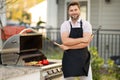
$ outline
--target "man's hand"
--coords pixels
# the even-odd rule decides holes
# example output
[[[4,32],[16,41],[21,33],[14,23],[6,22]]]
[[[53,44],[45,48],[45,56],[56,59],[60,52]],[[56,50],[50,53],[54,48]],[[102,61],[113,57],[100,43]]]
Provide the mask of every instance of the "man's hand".
[[[90,38],[86,37],[87,38],[82,38],[82,43],[88,43]]]
[[[93,33],[90,37],[90,40],[89,41],[91,42],[94,36]]]
[[[88,43],[91,42],[94,36],[93,33],[91,36],[82,38],[82,42],[84,43]]]
[[[68,50],[69,48],[69,47],[62,44],[59,46],[59,47],[64,50]]]
[[[64,50],[68,50],[69,48],[69,47],[62,44],[59,44],[55,42],[53,43],[59,47]]]

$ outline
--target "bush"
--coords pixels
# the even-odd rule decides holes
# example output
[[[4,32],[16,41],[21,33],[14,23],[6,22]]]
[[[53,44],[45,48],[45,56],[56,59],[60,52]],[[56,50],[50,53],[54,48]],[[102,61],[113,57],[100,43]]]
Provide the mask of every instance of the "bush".
[[[103,66],[105,65],[104,60],[104,59],[100,57],[98,53],[96,48],[94,47],[92,47],[90,48],[91,58],[92,71],[93,75],[93,80],[120,80],[120,74],[119,76],[120,72],[120,68],[117,67],[117,65],[115,65],[113,60],[109,59],[107,60],[107,64],[106,65],[108,66]]]
[[[101,75],[101,71],[103,64],[104,66],[104,60],[100,57],[99,56],[96,48],[95,47],[91,47],[90,49],[91,57],[91,64],[92,68],[93,80],[100,80],[101,76],[100,73]]]

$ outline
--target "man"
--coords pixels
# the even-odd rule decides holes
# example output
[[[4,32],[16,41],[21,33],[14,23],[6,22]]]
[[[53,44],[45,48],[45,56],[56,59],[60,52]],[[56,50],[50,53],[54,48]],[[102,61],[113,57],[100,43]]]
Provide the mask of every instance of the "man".
[[[92,75],[90,63],[90,54],[87,47],[92,39],[92,28],[90,24],[86,21],[81,19],[80,14],[80,7],[79,2],[71,2],[68,6],[68,12],[70,19],[67,21],[63,22],[63,24],[61,26],[61,35],[62,43],[64,44],[59,45],[58,43],[58,46],[64,50],[64,52],[62,62],[62,67],[64,78],[64,80],[74,80],[75,77],[80,77],[80,80],[92,80]]]

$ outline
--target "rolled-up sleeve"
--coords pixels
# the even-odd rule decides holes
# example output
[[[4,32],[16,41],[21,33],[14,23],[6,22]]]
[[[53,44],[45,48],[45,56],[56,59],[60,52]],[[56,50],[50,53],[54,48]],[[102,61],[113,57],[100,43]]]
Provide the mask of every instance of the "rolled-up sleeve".
[[[83,25],[83,32],[88,32],[92,34],[92,26],[89,22],[85,21]]]
[[[62,34],[64,32],[70,32],[70,26],[68,21],[67,21],[63,22],[63,23],[60,28],[60,33]]]

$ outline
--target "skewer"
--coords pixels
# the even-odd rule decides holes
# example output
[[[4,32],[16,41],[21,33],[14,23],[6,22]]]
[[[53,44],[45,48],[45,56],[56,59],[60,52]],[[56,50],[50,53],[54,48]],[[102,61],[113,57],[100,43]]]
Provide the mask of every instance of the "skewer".
[[[55,45],[60,46],[60,44],[55,41],[50,40],[48,37],[43,37]]]
[[[59,46],[61,45],[56,42],[54,42],[55,45]]]
[[[97,30],[93,33],[91,34],[94,35],[100,30],[102,26],[99,26]]]
[[[95,32],[91,34],[91,37],[95,37],[93,36],[100,30],[102,26],[99,26],[99,27]]]

